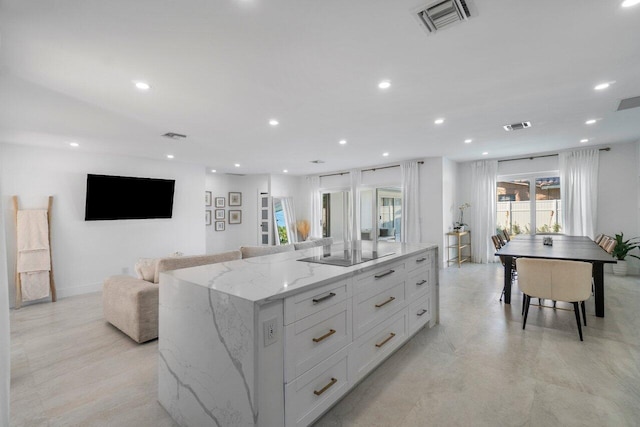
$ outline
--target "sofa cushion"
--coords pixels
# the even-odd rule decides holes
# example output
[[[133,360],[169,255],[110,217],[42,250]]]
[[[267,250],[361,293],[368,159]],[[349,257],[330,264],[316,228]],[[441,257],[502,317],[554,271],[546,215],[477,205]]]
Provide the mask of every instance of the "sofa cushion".
[[[136,263],[134,267],[136,274],[138,279],[144,280],[148,282],[154,282],[154,278],[156,274],[156,267],[157,259],[149,258],[140,258]]]
[[[238,250],[233,251],[223,252],[220,253],[194,256],[172,257],[162,258],[157,261],[157,267],[155,271],[154,283],[159,283],[159,275],[161,272],[204,265],[224,262],[242,259],[242,253]]]
[[[328,238],[323,238],[308,240],[309,241],[299,242],[294,244],[296,250],[308,249],[310,248],[322,246],[329,246],[333,244],[333,238],[327,237]]]
[[[285,252],[292,252],[296,249],[293,244],[286,244],[288,245],[264,246],[243,246],[239,249],[242,253],[242,258],[248,258],[268,255],[280,253]]]

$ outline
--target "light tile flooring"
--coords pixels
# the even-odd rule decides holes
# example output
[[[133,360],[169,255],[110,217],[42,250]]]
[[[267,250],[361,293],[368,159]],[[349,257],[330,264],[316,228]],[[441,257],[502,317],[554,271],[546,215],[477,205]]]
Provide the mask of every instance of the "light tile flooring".
[[[514,288],[511,306],[499,302],[502,272],[500,265],[472,265],[441,270],[441,325],[420,332],[317,422],[315,426],[546,426],[550,425],[611,426],[640,426],[640,278],[605,275],[606,318],[595,318],[592,299],[587,302],[588,325],[584,330],[585,342],[579,342],[573,312],[532,307],[526,330],[521,329],[521,296]],[[90,294],[61,300],[54,304],[41,304],[25,307],[11,314],[12,340],[12,426],[173,426],[173,422],[156,401],[157,341],[138,345],[103,321],[100,294]]]

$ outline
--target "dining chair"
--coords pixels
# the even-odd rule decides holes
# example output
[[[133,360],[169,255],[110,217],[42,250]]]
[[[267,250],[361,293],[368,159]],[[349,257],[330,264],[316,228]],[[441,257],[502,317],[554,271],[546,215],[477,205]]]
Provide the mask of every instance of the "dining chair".
[[[497,252],[503,245],[504,247],[504,242],[500,242],[499,235],[492,235],[491,239]],[[513,282],[514,277],[516,273],[516,261],[515,257],[512,261],[511,276],[511,281]],[[502,301],[506,288],[503,285],[503,287],[499,301]],[[499,256],[499,258],[503,267],[505,266],[505,259],[503,256]]]
[[[598,234],[594,240],[595,243],[598,244],[601,242],[604,237],[604,234],[602,233],[600,234]]]
[[[604,249],[607,244],[611,239],[612,241],[611,237],[607,236],[608,235],[603,235],[603,236],[599,243],[598,244],[600,247]]]
[[[542,298],[568,302],[573,304],[580,340],[583,341],[583,337],[580,316],[580,304],[585,327],[586,325],[585,300],[589,298],[592,273],[592,265],[586,262],[527,258],[518,258],[518,278],[519,286],[525,295],[525,312],[523,322],[523,330],[525,329],[531,298]]]
[[[603,248],[607,253],[611,254],[615,248],[617,244],[617,241],[613,239],[610,239]]]
[[[503,229],[502,231],[504,236],[504,239],[507,241],[505,242],[510,242],[510,235],[507,229]]]

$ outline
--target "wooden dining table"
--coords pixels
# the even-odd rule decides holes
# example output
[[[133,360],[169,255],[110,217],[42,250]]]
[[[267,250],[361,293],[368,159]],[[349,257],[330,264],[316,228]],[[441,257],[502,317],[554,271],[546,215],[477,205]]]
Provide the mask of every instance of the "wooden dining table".
[[[504,299],[505,303],[510,304],[511,296],[511,272],[514,258],[535,258],[565,260],[588,262],[592,264],[592,274],[594,285],[595,313],[597,317],[604,317],[604,264],[617,262],[613,257],[587,236],[547,235],[519,235],[514,237],[501,248],[495,252],[495,256],[501,256],[504,260],[504,288],[505,292]],[[551,246],[543,244],[543,237],[551,237],[554,242]]]

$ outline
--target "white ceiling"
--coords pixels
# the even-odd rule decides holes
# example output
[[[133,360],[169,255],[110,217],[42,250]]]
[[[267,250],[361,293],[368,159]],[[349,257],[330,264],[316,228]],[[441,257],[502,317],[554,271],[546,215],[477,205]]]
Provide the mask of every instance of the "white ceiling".
[[[78,141],[81,151],[117,153],[164,160],[170,152],[179,161],[198,163],[225,173],[316,173],[431,156],[445,156],[457,161],[479,159],[486,150],[492,158],[640,140],[640,108],[616,112],[620,99],[640,95],[640,5],[622,9],[620,0],[471,0],[478,16],[428,36],[410,12],[431,0],[109,0],[0,0],[0,142],[72,149],[67,142]],[[531,129],[507,133],[501,125],[531,120]],[[134,89],[133,80],[147,80],[153,87],[148,93]],[[170,131],[189,135],[185,141],[174,141],[160,136]],[[617,82],[605,91],[593,91],[594,85],[608,80]],[[384,78],[393,83],[385,92],[376,86]],[[601,119],[593,126],[584,125],[588,118]],[[281,121],[276,128],[267,123],[271,117]],[[438,127],[432,122],[440,116],[447,120]],[[308,163],[316,158],[327,162],[321,165]],[[349,141],[344,147],[337,143],[343,138]]]

